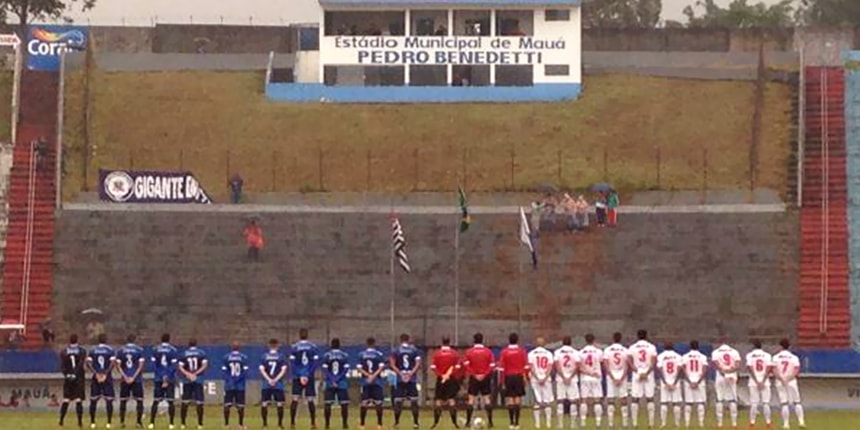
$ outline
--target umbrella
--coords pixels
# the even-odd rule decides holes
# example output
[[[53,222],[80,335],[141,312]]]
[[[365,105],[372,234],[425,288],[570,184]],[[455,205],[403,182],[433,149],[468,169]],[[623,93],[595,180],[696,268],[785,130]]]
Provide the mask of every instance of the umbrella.
[[[592,185],[590,188],[592,192],[599,192],[597,193],[614,191],[614,187],[608,183],[602,182],[601,183],[597,183]]]
[[[80,313],[85,315],[90,314],[102,315],[103,313],[103,311],[99,309],[95,308],[89,308],[84,310]]]
[[[547,183],[542,184],[538,185],[537,190],[538,192],[546,194],[551,194],[556,192],[559,190],[554,185]]]

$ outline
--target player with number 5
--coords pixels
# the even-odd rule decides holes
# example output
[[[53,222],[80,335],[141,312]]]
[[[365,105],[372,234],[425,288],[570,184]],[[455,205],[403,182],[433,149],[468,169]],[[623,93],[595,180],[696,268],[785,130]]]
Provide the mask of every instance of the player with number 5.
[[[401,334],[400,339],[401,345],[393,350],[389,360],[392,370],[397,374],[397,383],[394,396],[394,412],[395,428],[399,425],[400,418],[404,401],[409,400],[413,419],[413,427],[417,429],[419,426],[419,396],[415,374],[420,369],[421,361],[421,355],[416,347],[410,343],[410,338],[408,334]]]
[[[767,427],[771,427],[771,388],[770,373],[772,365],[772,356],[768,353],[762,350],[762,342],[757,339],[752,341],[754,349],[746,355],[746,365],[749,371],[750,376],[748,385],[750,394],[750,407],[749,420],[750,426],[755,426],[759,406],[762,406]]]

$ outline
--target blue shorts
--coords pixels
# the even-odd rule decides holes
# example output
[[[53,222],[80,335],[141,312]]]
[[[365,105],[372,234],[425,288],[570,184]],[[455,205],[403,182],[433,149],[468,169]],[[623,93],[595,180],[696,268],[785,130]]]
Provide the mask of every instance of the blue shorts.
[[[182,399],[183,403],[194,402],[200,404],[204,403],[204,394],[203,387],[202,383],[196,382],[189,382],[183,384],[182,389]]]
[[[245,407],[245,390],[226,390],[224,397],[224,406],[230,406]]]
[[[126,384],[124,381],[120,383],[120,399],[125,400],[131,398],[142,400],[144,396],[143,393],[143,386],[142,381],[138,380],[130,384]]]
[[[175,383],[171,382],[168,382],[165,387],[161,385],[163,384],[156,381],[154,383],[154,399],[160,401],[162,400],[173,401],[175,397]]]
[[[326,404],[332,404],[337,403],[342,404],[346,404],[350,403],[348,390],[346,389],[334,387],[324,389],[324,400]]]
[[[361,400],[362,404],[382,404],[384,401],[384,391],[382,385],[370,384],[362,387],[361,394]]]
[[[395,388],[394,393],[394,400],[417,400],[419,396],[416,382],[398,382]]]
[[[303,396],[309,399],[312,399],[316,397],[315,382],[312,378],[308,378],[308,382],[306,386],[302,386],[299,379],[297,378],[293,380],[292,391],[292,395],[295,397],[299,397]]]
[[[268,403],[273,402],[281,406],[285,401],[285,394],[283,389],[271,388],[266,388],[262,390],[261,399],[261,403],[264,405],[268,405]]]
[[[108,379],[101,383],[100,383],[93,379],[91,385],[91,392],[90,396],[95,399],[103,397],[108,399],[112,399],[115,397],[115,393],[113,383],[111,379]]]

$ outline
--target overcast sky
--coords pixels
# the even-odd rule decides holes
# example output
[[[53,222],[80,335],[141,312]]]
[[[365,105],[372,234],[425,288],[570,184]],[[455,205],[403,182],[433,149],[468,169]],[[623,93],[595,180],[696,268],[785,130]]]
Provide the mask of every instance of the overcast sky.
[[[89,22],[95,25],[151,25],[153,21],[173,23],[208,23],[282,25],[288,23],[306,23],[319,21],[318,0],[220,0],[215,2],[208,0],[98,0],[95,8],[85,14],[77,13],[70,13],[76,23],[85,24]],[[662,19],[683,21],[682,9],[689,4],[693,4],[696,0],[662,0]],[[768,4],[775,4],[780,0],[747,0],[751,3],[764,2]],[[716,0],[718,4],[727,5],[732,0]]]

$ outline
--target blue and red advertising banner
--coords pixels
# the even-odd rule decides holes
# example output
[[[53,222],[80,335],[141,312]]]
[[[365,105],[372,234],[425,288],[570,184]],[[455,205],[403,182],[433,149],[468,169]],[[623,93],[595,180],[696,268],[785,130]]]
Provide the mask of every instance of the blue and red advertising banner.
[[[55,25],[32,25],[28,27],[26,38],[27,60],[27,66],[28,70],[51,71],[59,70],[62,53],[72,51],[81,51],[87,48],[88,27],[79,26]]]
[[[140,171],[117,170],[99,170],[99,194],[102,201],[121,203],[191,203],[208,204],[212,201],[191,172]]]

